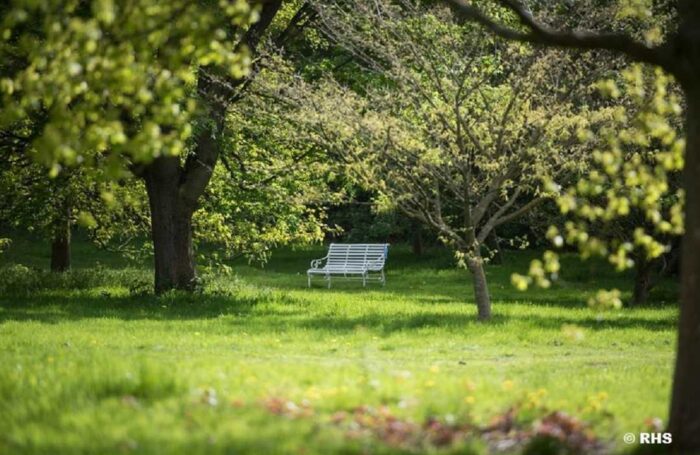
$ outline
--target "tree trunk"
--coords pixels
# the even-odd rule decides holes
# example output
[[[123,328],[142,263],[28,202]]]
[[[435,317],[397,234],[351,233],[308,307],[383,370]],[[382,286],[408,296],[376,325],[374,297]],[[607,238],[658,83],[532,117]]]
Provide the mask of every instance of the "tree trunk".
[[[483,264],[483,260],[478,254],[473,258],[469,259],[467,263],[470,272],[472,276],[474,291],[474,296],[478,311],[478,319],[483,321],[491,319],[491,304],[486,277]]]
[[[678,343],[670,412],[669,429],[673,436],[673,443],[678,453],[697,453],[700,449],[700,297],[698,293],[700,289],[700,85],[696,82],[692,90],[685,86],[687,103],[687,124],[686,128],[687,142],[685,157],[684,184],[686,201],[685,216],[685,233],[682,244],[681,263],[681,296],[678,332]]]
[[[207,121],[197,136],[194,148],[188,155],[182,166],[179,157],[159,157],[140,172],[145,181],[149,198],[155,261],[155,290],[157,294],[172,289],[193,290],[196,286],[196,272],[192,239],[192,215],[197,208],[199,199],[204,193],[212,176],[219,157],[219,138],[223,131],[228,104],[240,99],[241,91],[237,89],[250,80],[248,76],[222,82],[217,78],[199,77],[197,87],[198,96],[205,100],[208,108]],[[282,0],[272,0],[263,3],[259,20],[246,31],[241,40],[253,55],[263,35],[282,6]],[[199,68],[203,77],[209,68]]]
[[[415,221],[412,221],[412,251],[414,255],[419,256],[423,255],[424,246],[422,229],[421,224]]]
[[[667,254],[665,265],[662,271],[663,275],[672,275],[680,276],[681,250],[682,238],[677,237],[672,240],[671,246],[671,251]]]
[[[70,218],[71,214],[70,207],[61,208],[61,212],[55,222],[53,236],[51,246],[51,253],[50,268],[52,272],[64,272],[70,269],[71,263],[71,231]]]
[[[637,306],[645,304],[647,301],[651,290],[653,286],[652,281],[652,274],[654,267],[656,261],[650,261],[640,256],[636,262],[635,271],[633,294],[630,304],[632,306]]]
[[[192,239],[192,211],[184,205],[180,193],[180,185],[182,172],[179,157],[159,157],[150,164],[145,174],[145,180],[151,213],[152,237],[154,248],[155,270],[155,292],[160,293],[172,289],[193,290],[196,283],[196,275]]]

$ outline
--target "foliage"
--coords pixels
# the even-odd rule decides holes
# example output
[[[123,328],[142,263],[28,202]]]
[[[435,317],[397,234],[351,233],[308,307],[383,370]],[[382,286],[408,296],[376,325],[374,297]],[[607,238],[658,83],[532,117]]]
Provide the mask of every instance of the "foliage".
[[[11,240],[7,238],[0,238],[0,253],[1,253],[8,248],[11,244]]]
[[[209,2],[134,0],[115,2],[107,0],[57,2],[52,0],[30,2],[12,1],[1,7],[0,36],[0,82],[2,101],[0,112],[0,130],[13,131],[15,143],[29,144],[33,158],[50,167],[52,176],[57,176],[63,166],[90,165],[102,168],[110,179],[123,176],[130,163],[147,162],[160,155],[176,155],[184,153],[191,130],[190,122],[197,109],[193,91],[200,66],[216,64],[233,77],[241,77],[248,71],[250,62],[246,49],[235,45],[237,38],[257,14],[245,0]]]
[[[636,263],[631,255],[635,253],[640,260],[655,259],[670,250],[670,238],[683,234],[683,191],[676,182],[684,164],[685,140],[677,133],[681,115],[681,107],[670,78],[659,70],[645,72],[641,66],[636,65],[623,72],[619,81],[607,80],[600,83],[599,87],[605,94],[614,98],[626,97],[629,105],[618,105],[597,113],[603,118],[593,119],[590,125],[580,131],[581,138],[594,144],[595,148],[593,169],[573,186],[562,190],[557,200],[560,211],[570,219],[561,227],[551,226],[547,234],[555,247],[574,246],[584,258],[597,256],[606,258],[620,271],[633,267]],[[534,263],[528,276],[514,275],[513,282],[518,288],[525,289],[533,281],[540,285],[548,285],[547,275],[556,277],[558,270],[556,253],[547,252],[543,266],[541,262]],[[617,223],[625,223],[626,230],[621,232],[609,229]],[[555,190],[558,185],[553,180],[550,184]],[[607,299],[613,304],[616,299]]]
[[[215,244],[226,252],[220,255],[243,254],[259,259],[267,258],[270,248],[282,243],[318,240],[323,234],[323,207],[314,205],[325,191],[312,194],[312,188],[320,188],[324,180],[309,179],[325,173],[315,154],[305,154],[303,143],[280,145],[291,137],[289,128],[274,120],[258,119],[254,108],[263,104],[261,100],[243,103],[229,114],[225,131],[210,132],[211,111],[234,95],[220,91],[235,82],[248,89],[250,24],[258,20],[260,5],[245,0],[200,2],[178,1],[163,4],[149,0],[70,2],[58,9],[48,0],[26,5],[19,1],[5,6],[1,52],[6,57],[0,67],[4,91],[0,121],[1,145],[13,158],[2,177],[5,190],[3,214],[15,226],[26,226],[49,232],[56,218],[65,216],[64,206],[71,210],[70,221],[85,225],[101,245],[116,245],[108,241],[115,235],[124,240],[143,235],[151,228],[143,184],[133,178],[133,174],[144,178],[150,162],[160,156],[178,155],[184,180],[195,181],[184,173],[203,161],[213,168],[220,155],[226,167],[217,166],[203,202],[192,190],[181,190],[198,203],[193,223],[195,241]],[[216,150],[213,159],[198,155],[198,138],[213,136],[221,150]],[[298,7],[300,2],[288,2],[274,28],[279,35]],[[50,167],[53,180],[47,179],[41,167],[27,162],[28,156]],[[279,138],[263,143],[269,129],[279,133]]]
[[[234,255],[243,254],[251,258],[266,259],[274,246],[292,243],[309,243],[322,240],[328,229],[325,225],[326,207],[337,201],[340,195],[329,186],[337,172],[337,167],[318,144],[307,141],[304,122],[304,107],[297,104],[293,98],[307,88],[303,82],[296,80],[287,63],[278,56],[270,55],[250,86],[246,100],[231,107],[223,140],[222,165],[216,169],[206,197],[194,218],[198,239],[219,245]]]

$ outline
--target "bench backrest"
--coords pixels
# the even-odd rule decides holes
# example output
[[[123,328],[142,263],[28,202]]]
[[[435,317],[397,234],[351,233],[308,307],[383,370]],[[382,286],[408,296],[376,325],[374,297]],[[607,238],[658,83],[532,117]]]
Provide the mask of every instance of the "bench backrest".
[[[327,263],[329,266],[344,267],[363,267],[365,264],[370,263],[369,270],[382,270],[388,253],[388,244],[349,244],[331,243],[329,247]]]

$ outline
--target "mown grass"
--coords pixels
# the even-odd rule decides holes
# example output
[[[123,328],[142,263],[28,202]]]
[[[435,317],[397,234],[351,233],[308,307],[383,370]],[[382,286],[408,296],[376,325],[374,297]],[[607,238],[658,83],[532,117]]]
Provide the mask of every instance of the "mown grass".
[[[373,433],[356,433],[332,422],[334,414],[361,406],[386,407],[386,412],[406,421],[423,422],[429,417],[481,425],[517,404],[521,419],[536,419],[550,410],[563,410],[587,422],[611,452],[626,451],[620,435],[641,430],[649,417],[666,418],[675,338],[675,287],[669,282],[658,288],[649,307],[598,314],[587,308],[584,301],[599,287],[618,287],[628,292],[630,278],[611,273],[599,264],[567,259],[562,279],[551,290],[516,291],[508,284],[511,272],[524,270],[532,253],[508,253],[505,265],[488,267],[495,317],[491,323],[476,323],[470,285],[464,271],[454,269],[449,254],[437,250],[417,259],[402,247],[391,248],[387,286],[361,289],[357,282],[335,282],[332,289],[306,287],[305,270],[311,258],[323,256],[322,247],[278,252],[264,269],[235,262],[233,275],[205,273],[205,291],[191,295],[175,293],[157,297],[144,292],[151,277],[148,265],[127,262],[79,243],[73,272],[61,277],[6,264],[23,263],[31,267],[45,266],[44,245],[20,240],[0,259],[5,265],[0,271],[0,453],[375,453],[487,451],[486,443],[477,437],[443,448],[390,443]]]

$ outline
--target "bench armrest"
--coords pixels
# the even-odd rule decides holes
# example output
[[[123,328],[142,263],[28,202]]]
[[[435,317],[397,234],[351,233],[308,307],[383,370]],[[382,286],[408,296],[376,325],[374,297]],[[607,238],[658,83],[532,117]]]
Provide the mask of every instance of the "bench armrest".
[[[384,257],[370,261],[366,261],[365,263],[365,267],[383,267],[385,263],[385,258]]]
[[[329,256],[324,256],[324,257],[319,259],[315,259],[311,261],[310,266],[312,269],[316,269],[320,267],[323,261],[327,259],[328,257]]]

